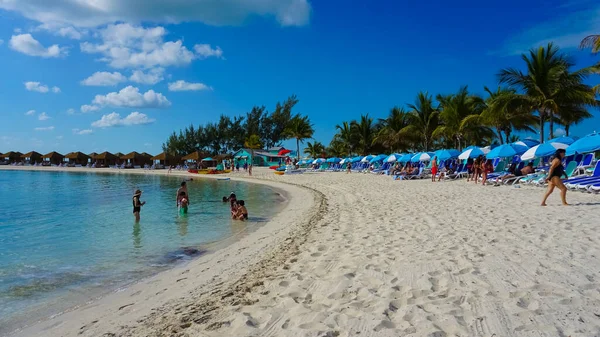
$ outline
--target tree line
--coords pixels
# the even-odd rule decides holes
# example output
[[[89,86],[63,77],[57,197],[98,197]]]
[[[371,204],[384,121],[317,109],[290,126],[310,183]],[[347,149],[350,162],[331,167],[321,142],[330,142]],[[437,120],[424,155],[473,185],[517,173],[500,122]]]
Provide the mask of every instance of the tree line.
[[[554,126],[561,125],[568,136],[572,126],[592,117],[589,109],[600,106],[597,96],[600,91],[599,84],[593,87],[583,82],[593,74],[600,74],[600,64],[576,70],[571,59],[552,43],[521,55],[527,71],[511,68],[501,69],[497,75],[499,85],[495,88],[484,87],[485,96],[471,93],[467,86],[460,87],[456,93],[433,96],[427,92],[418,93],[414,102],[403,107],[393,106],[386,118],[374,119],[368,114],[361,115],[358,120],[345,121],[335,126],[337,132],[327,147],[320,142],[307,142],[304,153],[312,157],[363,155],[374,153],[384,153],[414,151],[428,151],[439,148],[462,148],[467,145],[483,146],[495,143],[503,144],[516,141],[515,132],[525,131],[538,132],[540,142],[554,137]],[[175,154],[182,154],[202,149],[215,154],[232,152],[243,146],[252,135],[253,145],[259,148],[275,146],[287,139],[296,139],[297,150],[302,142],[312,138],[314,132],[309,117],[291,113],[298,101],[297,96],[292,96],[282,103],[278,103],[271,114],[263,107],[255,107],[244,116],[233,117],[221,116],[218,123],[211,123],[195,128],[191,126],[177,134],[173,133],[162,147],[165,151]],[[592,35],[582,41],[582,47],[592,47],[593,54],[600,52],[600,35]],[[549,130],[549,136],[545,136],[545,125]]]

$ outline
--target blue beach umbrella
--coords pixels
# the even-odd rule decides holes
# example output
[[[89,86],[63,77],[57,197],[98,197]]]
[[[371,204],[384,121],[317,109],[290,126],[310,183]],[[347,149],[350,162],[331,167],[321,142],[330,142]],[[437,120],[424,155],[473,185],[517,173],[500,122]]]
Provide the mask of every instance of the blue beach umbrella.
[[[581,154],[585,153],[594,152],[600,150],[600,134],[594,133],[581,138],[570,145],[566,150],[566,155]]]
[[[437,158],[442,161],[444,161],[450,159],[457,158],[460,154],[461,153],[457,150],[453,149],[443,149],[439,150],[434,153]]]
[[[398,154],[392,154],[388,156],[384,159],[384,162],[388,162],[388,163],[392,162],[396,162],[402,155]]]
[[[381,154],[382,155],[378,155],[371,159],[370,162],[372,164],[376,162],[382,161],[388,157],[388,156]]]
[[[527,149],[526,147],[518,145],[510,144],[503,144],[491,150],[486,156],[487,159],[503,158],[508,157],[512,157],[520,153],[524,153]]]
[[[339,158],[335,157],[331,157],[326,160],[327,163],[338,163],[342,160]]]
[[[573,138],[568,136],[560,136],[562,137],[557,137],[550,140],[547,142],[561,143],[569,145],[573,144],[573,143],[577,140]]]
[[[316,164],[320,164],[326,162],[326,159],[322,158],[318,158],[316,159],[311,163]]]
[[[364,163],[368,162],[376,156],[370,155],[366,155],[368,156],[364,156],[361,160],[361,162],[366,162]]]
[[[351,163],[361,162],[359,161],[361,161],[363,157],[361,156],[356,156],[358,157],[354,157],[351,159]]]
[[[350,162],[351,158],[347,157],[349,158],[342,159],[340,162],[340,164],[348,164],[346,163]]]
[[[515,144],[524,145],[522,146],[532,147],[540,144],[540,142],[536,140],[528,138],[515,142]]]
[[[525,146],[520,144],[510,143],[512,144],[507,144],[512,147],[518,155],[520,155],[526,152],[529,148],[529,146]]]
[[[547,142],[542,144],[534,146],[528,150],[521,156],[521,160],[525,161],[526,160],[530,160],[535,158],[547,156],[552,154],[558,149],[565,149],[569,146],[566,144],[554,142]]]
[[[485,153],[483,149],[476,146],[470,146],[466,148],[465,148],[462,153],[457,157],[462,160],[472,158],[477,158],[477,157],[485,155]]]
[[[418,162],[424,161],[428,161],[435,156],[434,153],[430,152],[421,152],[416,154],[411,158],[411,162],[415,163]]]
[[[398,161],[402,163],[406,163],[410,161],[414,154],[406,154],[402,156],[396,161]]]

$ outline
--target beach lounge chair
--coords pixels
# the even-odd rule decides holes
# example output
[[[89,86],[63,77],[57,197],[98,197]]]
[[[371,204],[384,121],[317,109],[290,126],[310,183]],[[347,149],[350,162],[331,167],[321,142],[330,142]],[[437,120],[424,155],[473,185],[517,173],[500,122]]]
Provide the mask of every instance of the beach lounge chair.
[[[594,169],[591,175],[580,176],[569,179],[565,181],[564,182],[567,187],[567,188],[574,189],[578,189],[578,185],[590,181],[590,182],[597,179],[600,179],[600,161],[597,161]]]
[[[576,174],[576,171],[578,166],[578,162],[574,161],[571,161],[567,166],[565,170],[566,175],[570,178]],[[547,184],[546,180],[547,174],[542,175],[539,179],[534,179],[529,183],[539,186],[543,186]]]

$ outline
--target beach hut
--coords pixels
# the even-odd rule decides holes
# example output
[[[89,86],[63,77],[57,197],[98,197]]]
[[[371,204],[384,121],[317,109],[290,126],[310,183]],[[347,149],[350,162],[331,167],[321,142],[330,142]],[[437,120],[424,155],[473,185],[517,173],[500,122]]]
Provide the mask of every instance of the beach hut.
[[[277,154],[260,150],[254,150],[254,156],[252,156],[252,150],[243,148],[234,153],[233,156],[236,164],[239,163],[241,167],[245,163],[251,163],[255,166],[264,166],[268,167],[273,166],[277,166],[281,163],[285,163],[287,156]]]
[[[2,158],[9,163],[13,163],[20,162],[21,160],[22,153],[13,151],[9,151],[11,152],[4,153]]]
[[[201,160],[201,163],[203,167],[216,167],[218,162],[217,161],[217,160],[211,157],[206,157]]]
[[[81,152],[72,152],[65,155],[65,159],[69,162],[69,166],[75,166],[77,165],[86,166],[89,160],[90,162],[91,158],[91,157]]]
[[[34,164],[42,161],[42,155],[39,153],[35,151],[31,151],[31,152],[24,154],[20,157],[24,160],[25,164]]]
[[[61,154],[53,151],[49,153],[42,156],[43,163],[41,164],[46,165],[57,165],[61,164],[65,157]]]
[[[198,167],[198,163],[201,162],[202,158],[207,157],[207,154],[199,151],[195,151],[183,157],[182,160],[186,161],[190,163],[194,163],[192,165],[188,164],[188,167],[193,168],[191,169],[196,168]]]
[[[94,161],[98,163],[98,167],[107,167],[114,166],[117,164],[118,158],[117,156],[109,152],[104,152],[100,154],[99,154],[94,157]]]
[[[127,162],[126,168],[133,168],[137,166],[142,167],[147,164],[149,164],[150,165],[152,161],[150,156],[138,153],[135,151],[120,157],[120,159]]]
[[[171,166],[176,165],[181,162],[181,158],[177,156],[170,155],[163,152],[151,158],[152,162],[153,161],[164,168],[164,166]]]

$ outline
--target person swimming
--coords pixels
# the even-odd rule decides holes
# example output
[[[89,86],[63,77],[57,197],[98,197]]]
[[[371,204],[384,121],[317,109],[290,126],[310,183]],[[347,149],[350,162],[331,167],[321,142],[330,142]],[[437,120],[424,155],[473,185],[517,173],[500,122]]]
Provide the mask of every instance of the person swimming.
[[[222,201],[224,203],[225,203],[229,201],[229,198],[225,196],[223,196]]]
[[[232,217],[235,220],[241,220],[243,221],[248,219],[248,212],[245,206],[245,202],[244,200],[240,200],[238,201],[237,202],[237,207],[235,212]]]

